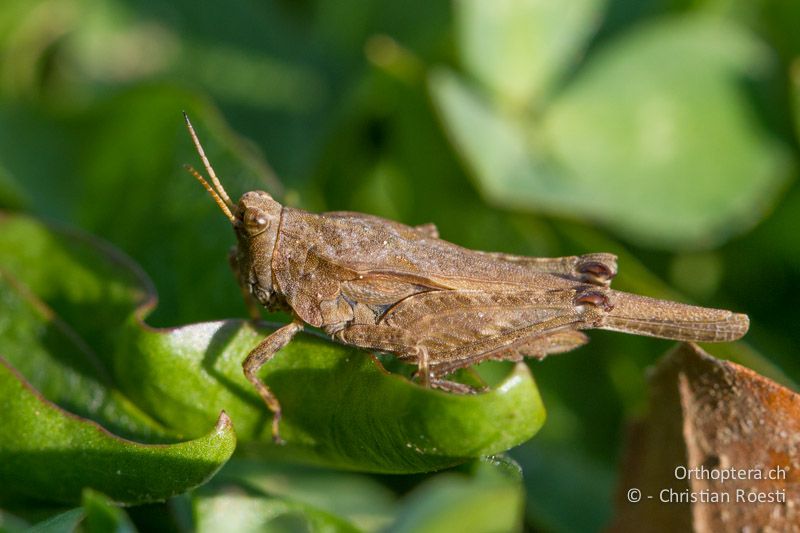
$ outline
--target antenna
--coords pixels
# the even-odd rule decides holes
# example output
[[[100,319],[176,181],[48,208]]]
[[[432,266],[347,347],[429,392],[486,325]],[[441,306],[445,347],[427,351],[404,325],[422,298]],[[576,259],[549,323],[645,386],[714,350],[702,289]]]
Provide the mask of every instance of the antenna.
[[[183,114],[187,128],[199,155],[203,163],[214,186],[213,190],[208,183],[197,171],[192,168],[189,171],[197,178],[201,179],[201,183],[215,196],[215,200],[219,199],[218,203],[220,207],[227,206],[227,209],[223,209],[231,219],[232,213],[235,209],[235,205],[227,194],[224,188],[219,180],[204,151],[196,133],[189,119],[188,115],[184,112]]]
[[[237,219],[232,213],[230,209],[219,195],[196,169],[194,169],[191,165],[185,164],[184,168],[197,179],[212,196],[217,204],[226,216],[234,225],[237,224]]]

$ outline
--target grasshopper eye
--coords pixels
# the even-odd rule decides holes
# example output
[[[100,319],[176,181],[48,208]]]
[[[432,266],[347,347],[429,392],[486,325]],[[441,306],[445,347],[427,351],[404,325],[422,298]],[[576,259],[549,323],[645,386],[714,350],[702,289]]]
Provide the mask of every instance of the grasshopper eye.
[[[246,211],[244,217],[244,226],[247,232],[251,235],[256,235],[266,230],[269,226],[269,219],[266,213],[258,209],[251,208]]]

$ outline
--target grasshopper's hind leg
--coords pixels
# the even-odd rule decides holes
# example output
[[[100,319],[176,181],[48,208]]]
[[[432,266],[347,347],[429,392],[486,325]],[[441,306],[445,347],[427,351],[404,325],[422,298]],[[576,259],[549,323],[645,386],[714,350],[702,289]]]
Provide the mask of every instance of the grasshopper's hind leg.
[[[267,406],[273,414],[272,429],[273,440],[277,443],[283,443],[279,433],[279,425],[282,414],[280,403],[277,398],[262,380],[257,377],[258,370],[266,363],[296,335],[304,327],[300,319],[295,319],[292,323],[285,325],[267,337],[257,346],[250,353],[243,363],[243,370],[246,377],[254,386]]]

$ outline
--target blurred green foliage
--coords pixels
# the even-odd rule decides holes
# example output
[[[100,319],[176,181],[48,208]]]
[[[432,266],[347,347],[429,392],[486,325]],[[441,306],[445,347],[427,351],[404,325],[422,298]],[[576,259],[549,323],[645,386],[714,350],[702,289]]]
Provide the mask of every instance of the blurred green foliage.
[[[152,279],[161,299],[147,323],[162,327],[244,316],[244,307],[225,258],[233,239],[225,219],[180,165],[197,160],[181,124],[181,109],[193,116],[212,162],[233,196],[257,187],[269,190],[290,204],[313,210],[360,210],[414,224],[436,222],[444,239],[473,248],[546,256],[608,251],[621,255],[617,288],[747,312],[753,321],[747,344],[709,348],[787,383],[800,381],[795,330],[800,310],[794,303],[800,286],[800,189],[795,178],[800,110],[800,4],[779,0],[571,0],[558,9],[545,0],[390,2],[384,0],[176,2],[109,0],[5,0],[0,7],[0,206],[100,236],[132,257]],[[670,346],[667,342],[593,331],[589,347],[531,364],[549,419],[536,438],[510,452],[522,468],[521,477],[500,464],[477,462],[443,474],[377,477],[259,461],[231,460],[211,483],[185,497],[127,510],[134,525],[142,529],[214,529],[232,513],[248,528],[332,530],[423,529],[445,523],[466,531],[488,524],[516,528],[524,492],[526,527],[556,531],[597,530],[609,521],[624,419],[643,408],[644,369]],[[47,322],[4,284],[0,288],[0,350],[46,397],[123,435],[174,437],[172,425],[164,426],[109,389],[92,368],[70,367],[57,360],[25,367],[25,355],[57,346],[69,355],[82,349],[56,328],[50,328],[44,348],[35,344]],[[128,524],[101,495],[88,494],[79,509],[21,508],[0,515],[0,525],[16,529],[48,519],[59,524]],[[43,269],[36,294],[59,313],[84,301],[67,290],[48,300],[48,286],[93,288],[92,276],[81,269],[80,252],[63,250]],[[122,278],[108,297],[109,308],[69,320],[88,329],[102,362],[119,334],[108,325],[137,299]],[[3,235],[2,264],[29,263],[38,250],[20,229]],[[28,336],[8,337],[21,320]],[[362,495],[357,503],[339,500],[349,491]]]

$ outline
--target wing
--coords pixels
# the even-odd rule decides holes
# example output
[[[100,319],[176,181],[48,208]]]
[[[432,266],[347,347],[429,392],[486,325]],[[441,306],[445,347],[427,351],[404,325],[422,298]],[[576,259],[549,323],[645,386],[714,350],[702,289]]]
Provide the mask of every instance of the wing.
[[[560,290],[535,290],[512,293],[490,293],[478,291],[432,291],[407,298],[388,310],[378,323],[388,328],[410,332],[415,346],[408,346],[407,354],[414,353],[416,347],[425,347],[430,355],[432,368],[439,366],[464,366],[500,350],[514,348],[524,353],[534,339],[561,332],[583,328],[597,318],[592,306],[576,305],[576,289]],[[565,339],[559,337],[560,341],[553,344],[552,350],[558,352]],[[577,346],[579,338],[574,337],[566,340]]]
[[[703,342],[724,342],[738,339],[748,330],[748,316],[728,311],[701,307],[661,300],[585,285],[579,285],[569,289],[532,290],[513,292],[449,291],[433,291],[409,297],[387,310],[380,323],[393,328],[412,332],[417,346],[425,346],[431,355],[432,365],[461,366],[488,357],[501,350],[510,349],[528,355],[531,350],[543,349],[546,354],[569,349],[579,344],[582,338],[572,335],[552,337],[552,347],[542,343],[541,338],[560,332],[596,328],[676,340]]]
[[[283,268],[274,270],[282,292],[291,308],[306,322],[314,326],[325,328],[331,335],[349,323],[375,324],[380,316],[393,305],[411,296],[430,291],[447,289],[422,276],[408,273],[357,271],[320,256],[313,247],[301,254],[296,251],[284,255]]]
[[[559,258],[535,258],[469,250],[443,240],[432,237],[430,229],[415,228],[369,215],[340,212],[317,215],[285,207],[282,219],[274,271],[278,273],[286,268],[284,255],[293,254],[303,256],[302,250],[313,248],[316,255],[342,268],[363,274],[411,278],[423,281],[422,285],[454,289],[475,289],[488,291],[536,288],[567,288],[576,282],[606,285],[616,273],[616,257],[610,254],[592,254]]]
[[[533,334],[529,337],[521,339],[506,346],[490,351],[479,353],[463,353],[464,357],[450,359],[449,361],[435,362],[430,367],[436,376],[444,376],[462,368],[488,360],[508,360],[517,362],[526,357],[532,357],[540,360],[549,355],[563,353],[577,348],[589,342],[588,336],[579,331],[567,329],[543,334]]]

